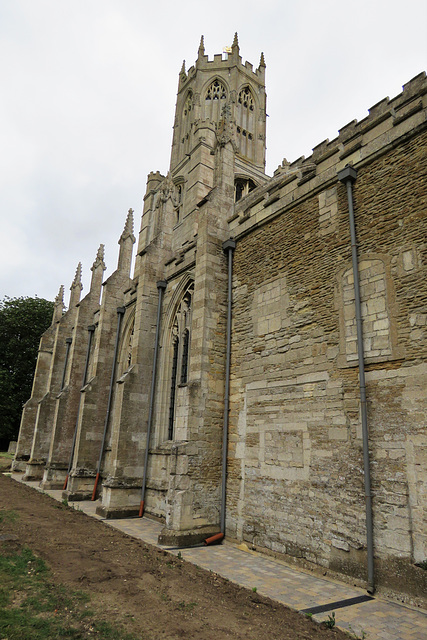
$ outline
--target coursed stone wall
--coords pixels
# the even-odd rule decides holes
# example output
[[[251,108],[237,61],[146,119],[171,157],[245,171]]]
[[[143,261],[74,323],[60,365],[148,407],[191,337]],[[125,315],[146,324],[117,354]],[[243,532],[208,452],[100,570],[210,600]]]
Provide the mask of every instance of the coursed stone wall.
[[[296,203],[263,224],[257,224],[256,203],[235,250],[230,438],[227,513],[229,534],[234,538],[363,578],[366,560],[365,508],[353,283],[346,188],[338,183],[298,203],[298,188],[295,197]],[[375,552],[379,581],[387,582],[393,572],[399,576],[390,582],[398,589],[404,568],[427,557],[426,510],[427,333],[426,328],[427,292],[427,216],[424,172],[427,137],[425,131],[407,139],[360,168],[353,188],[358,242],[372,475]]]

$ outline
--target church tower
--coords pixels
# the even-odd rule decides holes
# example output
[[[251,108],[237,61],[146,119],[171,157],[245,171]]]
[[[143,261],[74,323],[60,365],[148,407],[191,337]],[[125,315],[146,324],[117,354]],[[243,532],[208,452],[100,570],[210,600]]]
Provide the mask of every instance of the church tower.
[[[228,209],[229,215],[231,206],[255,187],[265,183],[268,178],[265,173],[266,123],[265,60],[262,52],[258,68],[254,69],[251,63],[242,61],[236,32],[232,45],[222,54],[216,54],[211,61],[205,53],[204,40],[202,35],[196,62],[187,71],[183,62],[179,75],[170,164],[167,177],[158,172],[149,173],[137,254],[141,256],[159,233],[167,234],[163,246],[169,245],[171,257],[181,250],[183,244],[192,242],[197,232],[199,205],[219,182],[221,171],[228,171],[227,180],[232,193]],[[221,167],[217,152],[227,138],[232,144],[232,156],[226,167]],[[138,256],[136,271],[140,268]]]
[[[236,195],[237,199],[265,180],[266,99],[265,86],[265,61],[262,53],[258,67],[255,71],[249,61],[243,64],[239,52],[237,32],[231,47],[224,54],[216,54],[212,61],[205,55],[204,40],[202,36],[195,65],[185,71],[185,61],[180,70],[172,147],[170,172],[175,188],[177,198],[187,210],[192,200],[191,193],[195,186],[191,177],[198,154],[200,144],[210,139],[209,132],[215,131],[217,138],[221,135],[221,123],[226,122],[228,130],[232,138],[235,154],[234,166]],[[209,178],[209,172],[202,177],[198,171],[196,180],[202,182]]]
[[[145,472],[147,490],[141,502],[152,514],[166,518],[162,538],[167,544],[195,536],[209,535],[218,531],[220,506],[222,427],[224,407],[227,301],[227,258],[222,246],[230,238],[229,223],[234,214],[234,204],[250,191],[268,180],[265,171],[266,98],[265,89],[265,65],[263,53],[257,70],[249,62],[241,63],[237,33],[230,48],[209,60],[201,40],[195,65],[186,70],[184,62],[179,76],[170,165],[166,176],[154,171],[148,175],[135,270],[137,286],[133,347],[138,362],[144,362],[144,375],[136,377],[134,393],[152,399],[152,412],[144,402],[136,412],[135,434],[147,433],[147,444],[140,442],[148,453]],[[153,372],[156,317],[160,318],[155,379]],[[130,376],[123,384],[125,392],[131,384]],[[141,473],[135,456],[135,476]],[[184,469],[191,469],[191,479]]]

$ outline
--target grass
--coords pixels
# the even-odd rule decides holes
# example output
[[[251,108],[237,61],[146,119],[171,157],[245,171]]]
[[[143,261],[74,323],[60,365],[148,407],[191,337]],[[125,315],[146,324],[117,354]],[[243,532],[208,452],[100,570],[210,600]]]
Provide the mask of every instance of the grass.
[[[11,523],[15,522],[18,517],[18,515],[15,511],[11,510],[0,509],[0,523]]]
[[[0,457],[12,460],[14,458],[14,454],[6,452],[0,452]]]
[[[135,640],[135,636],[127,634],[117,627],[97,618],[96,614],[89,608],[89,597],[86,593],[78,591],[72,592],[59,585],[53,583],[49,570],[41,559],[36,557],[27,547],[18,553],[5,554],[0,552],[0,638],[10,640],[58,640],[96,638],[104,640]]]

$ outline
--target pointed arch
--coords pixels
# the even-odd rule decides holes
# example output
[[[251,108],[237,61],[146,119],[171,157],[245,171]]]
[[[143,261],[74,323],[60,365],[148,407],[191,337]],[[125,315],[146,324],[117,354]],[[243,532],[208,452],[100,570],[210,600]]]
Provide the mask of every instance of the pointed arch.
[[[203,94],[204,115],[204,119],[214,122],[218,122],[221,117],[221,112],[223,105],[227,103],[228,95],[228,89],[223,79],[217,77],[210,81]]]
[[[158,437],[160,441],[164,440],[185,439],[186,427],[188,416],[188,390],[187,386],[189,379],[191,344],[192,317],[194,290],[194,281],[190,274],[186,274],[179,284],[167,308],[162,339],[162,355],[160,389],[160,404]]]
[[[133,360],[133,340],[135,324],[135,308],[133,308],[126,319],[122,333],[119,354],[117,369],[118,373],[119,377],[132,366]]]
[[[193,117],[194,99],[193,91],[190,89],[187,93],[184,100],[183,105],[181,118],[180,142],[183,147],[183,153],[188,153],[190,149],[190,143],[191,129],[193,121]]]
[[[257,120],[257,102],[254,93],[249,85],[245,85],[240,90],[237,97],[235,113],[236,113],[236,119],[237,137],[240,154],[250,159],[254,159],[255,155],[256,124]]]

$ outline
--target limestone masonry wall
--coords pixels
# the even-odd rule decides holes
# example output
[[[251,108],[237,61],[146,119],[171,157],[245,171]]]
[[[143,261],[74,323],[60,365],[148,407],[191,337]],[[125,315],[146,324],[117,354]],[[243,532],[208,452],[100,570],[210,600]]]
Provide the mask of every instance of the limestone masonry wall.
[[[356,311],[347,189],[337,176],[343,170],[352,174],[361,304],[372,491],[375,585],[421,598],[427,593],[427,573],[418,565],[427,559],[427,81],[424,73],[413,78],[396,98],[380,101],[363,121],[346,124],[335,140],[319,143],[310,157],[282,163],[270,179],[265,173],[265,62],[262,53],[257,70],[242,61],[236,34],[229,54],[207,59],[202,37],[195,66],[180,71],[169,173],[151,172],[148,177],[134,273],[130,275],[133,245],[133,210],[129,210],[122,235],[117,268],[103,284],[103,244],[94,263],[90,292],[81,300],[80,264],[71,288],[69,310],[63,315],[63,288],[56,301],[52,325],[42,337],[32,396],[24,408],[14,467],[47,487],[63,489],[66,499],[97,499],[97,513],[107,518],[149,514],[163,521],[161,543],[186,546],[218,534],[305,563],[311,563],[365,584],[367,561],[364,471]],[[226,402],[228,299],[232,304],[229,412]],[[221,454],[229,418],[226,467]]]
[[[286,208],[284,212],[241,236],[235,252],[230,437],[227,514],[229,534],[235,538],[361,577],[365,561],[365,506],[354,310],[353,280],[346,189],[339,183]],[[425,130],[360,167],[353,189],[359,255],[372,475],[375,551],[380,579],[399,589],[403,560],[419,562],[427,555],[426,517],[427,459],[426,423],[427,419],[427,259],[426,162],[427,135]],[[247,211],[249,226],[252,211]]]

